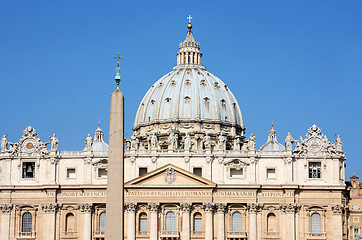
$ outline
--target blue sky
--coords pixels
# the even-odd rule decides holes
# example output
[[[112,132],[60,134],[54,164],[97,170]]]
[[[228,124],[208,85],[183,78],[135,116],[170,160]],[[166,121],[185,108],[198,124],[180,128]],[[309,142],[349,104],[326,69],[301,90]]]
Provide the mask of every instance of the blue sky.
[[[52,133],[56,133],[60,141],[59,148],[63,150],[82,150],[87,133],[93,134],[99,120],[104,131],[108,135],[110,93],[114,90],[115,61],[111,58],[119,52],[125,59],[121,60],[122,89],[126,102],[126,138],[130,137],[135,114],[142,98],[151,85],[171,70],[176,63],[176,54],[179,42],[184,40],[187,32],[187,15],[193,15],[193,32],[196,40],[200,42],[204,66],[229,86],[240,104],[248,135],[255,133],[258,148],[265,142],[272,120],[278,135],[278,141],[283,143],[288,131],[296,138],[304,135],[312,124],[317,124],[330,140],[334,140],[336,134],[340,134],[344,143],[343,147],[347,157],[347,177],[355,173],[362,176],[362,159],[359,154],[361,150],[362,122],[362,1],[355,0],[345,1],[322,0],[318,1],[183,1],[1,1],[0,6],[0,76],[1,102],[0,135],[7,134],[10,142],[15,142],[22,136],[22,130],[31,124],[45,142]]]

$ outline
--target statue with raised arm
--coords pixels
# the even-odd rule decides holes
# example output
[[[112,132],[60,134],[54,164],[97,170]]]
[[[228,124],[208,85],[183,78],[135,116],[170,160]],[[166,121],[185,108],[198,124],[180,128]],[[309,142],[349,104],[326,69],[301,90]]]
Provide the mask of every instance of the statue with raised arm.
[[[3,135],[3,138],[1,140],[1,152],[6,152],[8,149],[7,150],[8,142],[6,135]]]
[[[85,140],[86,148],[84,148],[88,151],[91,151],[92,148],[91,148],[93,141],[93,139],[89,133],[87,137]]]
[[[55,132],[52,137],[49,136],[50,141],[51,145],[51,151],[56,151],[57,149],[59,140],[58,139],[56,136]]]
[[[248,142],[248,146],[249,150],[255,150],[255,135],[254,137],[253,132],[250,137]]]
[[[337,152],[343,152],[342,149],[343,142],[341,140],[340,135],[337,135],[336,142],[336,148]]]
[[[294,139],[291,135],[291,134],[289,131],[288,134],[285,140],[285,146],[287,151],[292,151],[293,144],[295,140]]]

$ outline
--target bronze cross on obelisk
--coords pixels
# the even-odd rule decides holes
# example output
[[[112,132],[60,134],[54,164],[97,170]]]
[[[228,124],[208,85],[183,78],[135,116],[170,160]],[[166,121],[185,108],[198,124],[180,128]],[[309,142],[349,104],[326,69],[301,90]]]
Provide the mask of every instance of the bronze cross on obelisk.
[[[116,67],[117,73],[115,78],[116,84],[117,82],[117,87],[119,86],[120,80],[120,70],[119,59],[123,59],[124,57],[119,56],[119,51],[117,55],[117,56],[112,58],[117,59],[117,69]]]

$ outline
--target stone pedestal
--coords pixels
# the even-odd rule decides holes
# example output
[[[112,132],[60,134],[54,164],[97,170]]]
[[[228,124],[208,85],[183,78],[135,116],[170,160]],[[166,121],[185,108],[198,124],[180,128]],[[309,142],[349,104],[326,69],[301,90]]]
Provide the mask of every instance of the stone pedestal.
[[[0,207],[1,220],[0,225],[0,239],[3,240],[9,240],[10,234],[10,220],[11,212],[13,208],[13,205],[11,204],[1,204]]]

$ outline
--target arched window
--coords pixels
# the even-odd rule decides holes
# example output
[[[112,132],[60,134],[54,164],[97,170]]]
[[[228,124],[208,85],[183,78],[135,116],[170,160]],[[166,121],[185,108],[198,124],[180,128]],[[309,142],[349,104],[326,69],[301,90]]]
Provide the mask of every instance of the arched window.
[[[173,211],[169,211],[166,213],[165,222],[165,230],[168,231],[175,231],[176,229],[176,217],[174,212]]]
[[[102,212],[99,216],[99,232],[104,232],[105,230],[105,226],[106,212]]]
[[[242,232],[242,214],[240,212],[236,211],[232,214],[232,232]]]
[[[145,213],[141,213],[139,216],[139,231],[142,232],[147,232],[147,214]]]
[[[268,232],[277,232],[277,226],[276,215],[273,213],[269,213],[267,216],[267,228]]]
[[[65,231],[68,232],[74,232],[74,215],[72,213],[68,213],[67,215],[66,213]]]
[[[201,232],[202,230],[202,215],[199,213],[195,213],[193,219],[193,231],[196,232]]]
[[[321,218],[320,214],[316,213],[313,213],[311,216],[311,233],[321,233]]]
[[[22,232],[32,232],[32,217],[31,213],[27,212],[23,214],[22,221]]]

